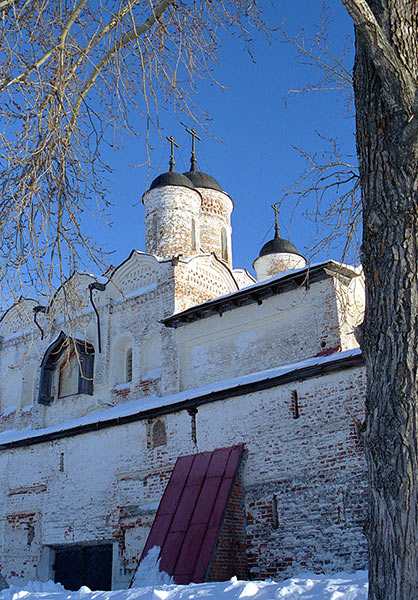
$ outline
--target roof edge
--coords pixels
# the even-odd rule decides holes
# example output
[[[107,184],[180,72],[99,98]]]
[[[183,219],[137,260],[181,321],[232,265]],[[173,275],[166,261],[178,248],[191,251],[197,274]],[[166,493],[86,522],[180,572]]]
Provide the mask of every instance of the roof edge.
[[[162,319],[161,323],[168,327],[176,328],[197,320],[218,314],[222,317],[223,313],[238,307],[254,303],[261,304],[266,299],[274,295],[286,292],[304,285],[308,289],[311,284],[332,277],[334,273],[346,276],[351,279],[359,275],[355,270],[345,265],[341,265],[333,260],[325,262],[289,271],[272,278],[240,289],[234,292],[213,299]]]
[[[364,365],[364,359],[360,347],[325,357],[314,357],[296,364],[294,369],[285,372],[281,374],[269,376],[267,374],[275,369],[248,375],[248,379],[254,375],[254,380],[234,385],[229,382],[229,386],[213,391],[194,396],[193,389],[180,393],[184,398],[166,405],[151,408],[101,421],[97,420],[90,423],[73,426],[67,429],[44,433],[27,437],[0,443],[0,451],[9,449],[34,445],[83,434],[156,417],[198,407],[208,403],[240,396],[275,387],[303,379],[308,379],[326,375],[330,373]],[[258,374],[265,375],[258,380]],[[287,365],[283,365],[284,370]]]

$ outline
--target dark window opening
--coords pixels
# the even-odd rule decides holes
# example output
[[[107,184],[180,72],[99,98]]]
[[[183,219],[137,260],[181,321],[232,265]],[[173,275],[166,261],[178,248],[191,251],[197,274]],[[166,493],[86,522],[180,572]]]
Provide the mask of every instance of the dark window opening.
[[[126,353],[125,376],[125,381],[128,383],[132,381],[132,369],[133,363],[132,352],[132,348],[129,348]]]
[[[112,543],[92,546],[81,546],[59,547],[55,549],[55,561],[53,567],[55,571],[54,581],[63,585],[67,590],[74,591],[78,591],[82,586],[86,586],[92,590],[102,590],[107,591],[111,590],[112,582]]]
[[[292,409],[293,417],[294,419],[298,419],[300,415],[299,410],[299,408],[298,395],[296,390],[293,390],[291,394],[292,400]]]

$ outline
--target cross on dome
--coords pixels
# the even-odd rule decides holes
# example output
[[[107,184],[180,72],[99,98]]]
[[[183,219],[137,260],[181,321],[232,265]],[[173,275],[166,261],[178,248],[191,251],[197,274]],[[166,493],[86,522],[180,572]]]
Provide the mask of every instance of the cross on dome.
[[[276,203],[271,206],[275,212],[275,236],[276,238],[280,237],[280,230],[278,220],[279,209],[277,205],[277,203]]]
[[[169,171],[172,172],[176,169],[174,169],[175,164],[174,153],[174,146],[178,148],[179,147],[175,140],[173,136],[168,137],[167,135],[166,138],[170,143],[171,145],[171,150],[169,166]]]
[[[190,170],[192,172],[197,170],[196,168],[197,162],[195,150],[195,141],[196,139],[200,141],[201,141],[201,137],[198,136],[194,128],[190,129],[186,128],[186,132],[190,134],[192,137],[192,150],[190,162],[191,163]]]

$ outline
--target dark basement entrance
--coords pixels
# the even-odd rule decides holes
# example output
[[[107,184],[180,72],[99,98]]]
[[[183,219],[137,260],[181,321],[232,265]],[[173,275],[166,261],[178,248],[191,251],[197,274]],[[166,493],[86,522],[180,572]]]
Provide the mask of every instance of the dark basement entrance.
[[[86,586],[92,590],[102,590],[107,591],[111,590],[112,576],[112,543],[92,546],[77,546],[55,547],[55,561],[53,567],[55,571],[55,582],[60,583],[68,590],[75,591],[79,590],[81,586]]]

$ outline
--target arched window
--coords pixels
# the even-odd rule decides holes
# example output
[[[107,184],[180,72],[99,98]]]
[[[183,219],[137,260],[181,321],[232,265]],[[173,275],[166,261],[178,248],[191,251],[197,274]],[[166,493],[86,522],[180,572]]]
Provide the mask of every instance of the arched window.
[[[135,349],[135,355],[133,351],[134,345],[134,340],[128,335],[123,335],[114,340],[112,350],[112,355],[110,367],[110,379],[111,385],[117,385],[128,384],[132,382],[134,373],[133,371],[134,361],[139,354]]]
[[[127,383],[132,381],[132,367],[133,363],[132,358],[132,348],[128,348],[126,352],[125,361],[125,380]]]
[[[192,218],[191,223],[191,246],[192,250],[196,250],[197,246],[196,241],[196,225],[195,220],[196,219]]]
[[[56,341],[49,346],[42,360],[38,403],[46,405],[50,405],[56,397],[64,397],[70,395],[83,393],[93,395],[94,347],[88,342],[72,339],[61,331]]]
[[[227,237],[226,231],[225,227],[222,227],[221,232],[221,255],[223,260],[228,261]]]

